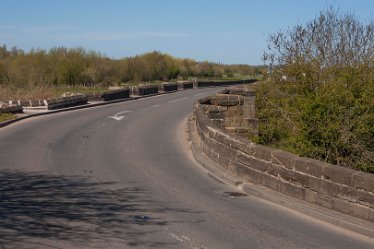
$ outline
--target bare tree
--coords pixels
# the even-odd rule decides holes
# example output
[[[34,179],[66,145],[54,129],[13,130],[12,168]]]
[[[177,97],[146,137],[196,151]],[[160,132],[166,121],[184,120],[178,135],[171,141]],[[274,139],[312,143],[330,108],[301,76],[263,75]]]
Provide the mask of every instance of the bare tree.
[[[361,21],[351,13],[342,13],[333,7],[329,7],[327,10],[321,11],[317,17],[304,25],[300,24],[293,27],[287,30],[279,31],[269,37],[269,42],[268,51],[264,52],[263,60],[269,67],[289,76],[293,76],[298,80],[307,77],[316,83],[338,73],[343,69],[365,65],[365,67],[372,67],[374,59],[374,24],[372,20],[365,23]]]

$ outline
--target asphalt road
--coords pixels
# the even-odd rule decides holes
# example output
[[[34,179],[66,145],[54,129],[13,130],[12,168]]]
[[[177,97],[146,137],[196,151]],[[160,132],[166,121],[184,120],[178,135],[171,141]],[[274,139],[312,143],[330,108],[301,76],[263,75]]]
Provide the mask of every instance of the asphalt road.
[[[237,248],[374,248],[372,240],[320,222],[269,203],[250,195],[234,197],[229,193],[238,191],[235,187],[216,179],[192,159],[186,142],[185,119],[191,114],[193,101],[220,89],[205,88],[189,90],[105,106],[60,113],[28,119],[0,129],[0,248]]]

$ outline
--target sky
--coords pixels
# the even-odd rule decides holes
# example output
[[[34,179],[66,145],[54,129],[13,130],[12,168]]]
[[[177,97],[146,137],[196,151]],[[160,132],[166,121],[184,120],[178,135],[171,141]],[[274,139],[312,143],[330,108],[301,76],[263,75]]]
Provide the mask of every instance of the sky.
[[[294,26],[298,24],[303,24],[317,16],[319,12],[332,4],[343,12],[350,11],[363,21],[373,20],[374,0],[212,0],[53,0],[1,0],[0,31],[0,44],[4,44],[9,48],[15,46],[29,52],[31,48],[47,50],[55,46],[74,47],[83,47],[88,50],[94,50],[102,53],[111,58],[119,59],[156,50],[177,57],[228,64],[243,64],[258,65],[262,64],[261,57],[267,46],[268,35]]]

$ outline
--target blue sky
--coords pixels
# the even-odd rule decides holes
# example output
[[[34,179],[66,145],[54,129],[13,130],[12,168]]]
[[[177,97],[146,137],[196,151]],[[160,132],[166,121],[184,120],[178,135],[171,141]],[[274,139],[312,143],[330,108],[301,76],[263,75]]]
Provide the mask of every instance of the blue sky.
[[[121,58],[155,50],[171,54],[176,57],[189,58],[201,61],[205,60],[230,64],[242,63],[251,64],[261,64],[261,56],[267,45],[267,37],[278,30],[287,28],[308,21],[314,17],[323,9],[332,4],[344,11],[350,11],[365,21],[373,18],[374,0],[230,0],[123,0],[1,0],[0,29],[0,44],[5,44],[9,47],[16,46],[27,51],[33,48],[48,49],[55,46],[75,47],[80,46],[98,51],[112,58]]]

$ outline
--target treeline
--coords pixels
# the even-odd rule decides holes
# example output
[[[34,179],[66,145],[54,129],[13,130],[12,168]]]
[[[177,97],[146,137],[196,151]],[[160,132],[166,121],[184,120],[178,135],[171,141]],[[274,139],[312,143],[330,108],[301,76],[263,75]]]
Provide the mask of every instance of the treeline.
[[[122,83],[131,82],[164,81],[180,79],[187,79],[190,77],[207,78],[216,77],[232,77],[240,75],[258,75],[262,73],[264,68],[260,66],[254,67],[247,65],[226,65],[208,62],[200,62],[190,59],[181,59],[156,51],[132,57],[120,59],[111,59],[100,53],[93,51],[87,51],[83,48],[71,48],[59,47],[53,48],[48,51],[39,49],[37,50],[33,49],[27,53],[22,50],[15,47],[9,49],[4,45],[0,47],[0,87],[31,88],[38,86],[75,86],[118,85]]]
[[[320,13],[314,20],[304,25],[298,25],[285,31],[280,31],[270,37],[269,49],[264,56],[264,60],[268,67],[268,81],[258,87],[256,105],[259,122],[259,136],[251,138],[260,143],[274,146],[293,152],[302,156],[319,159],[331,163],[374,173],[374,21],[363,23],[350,13],[341,13],[332,7]]]

